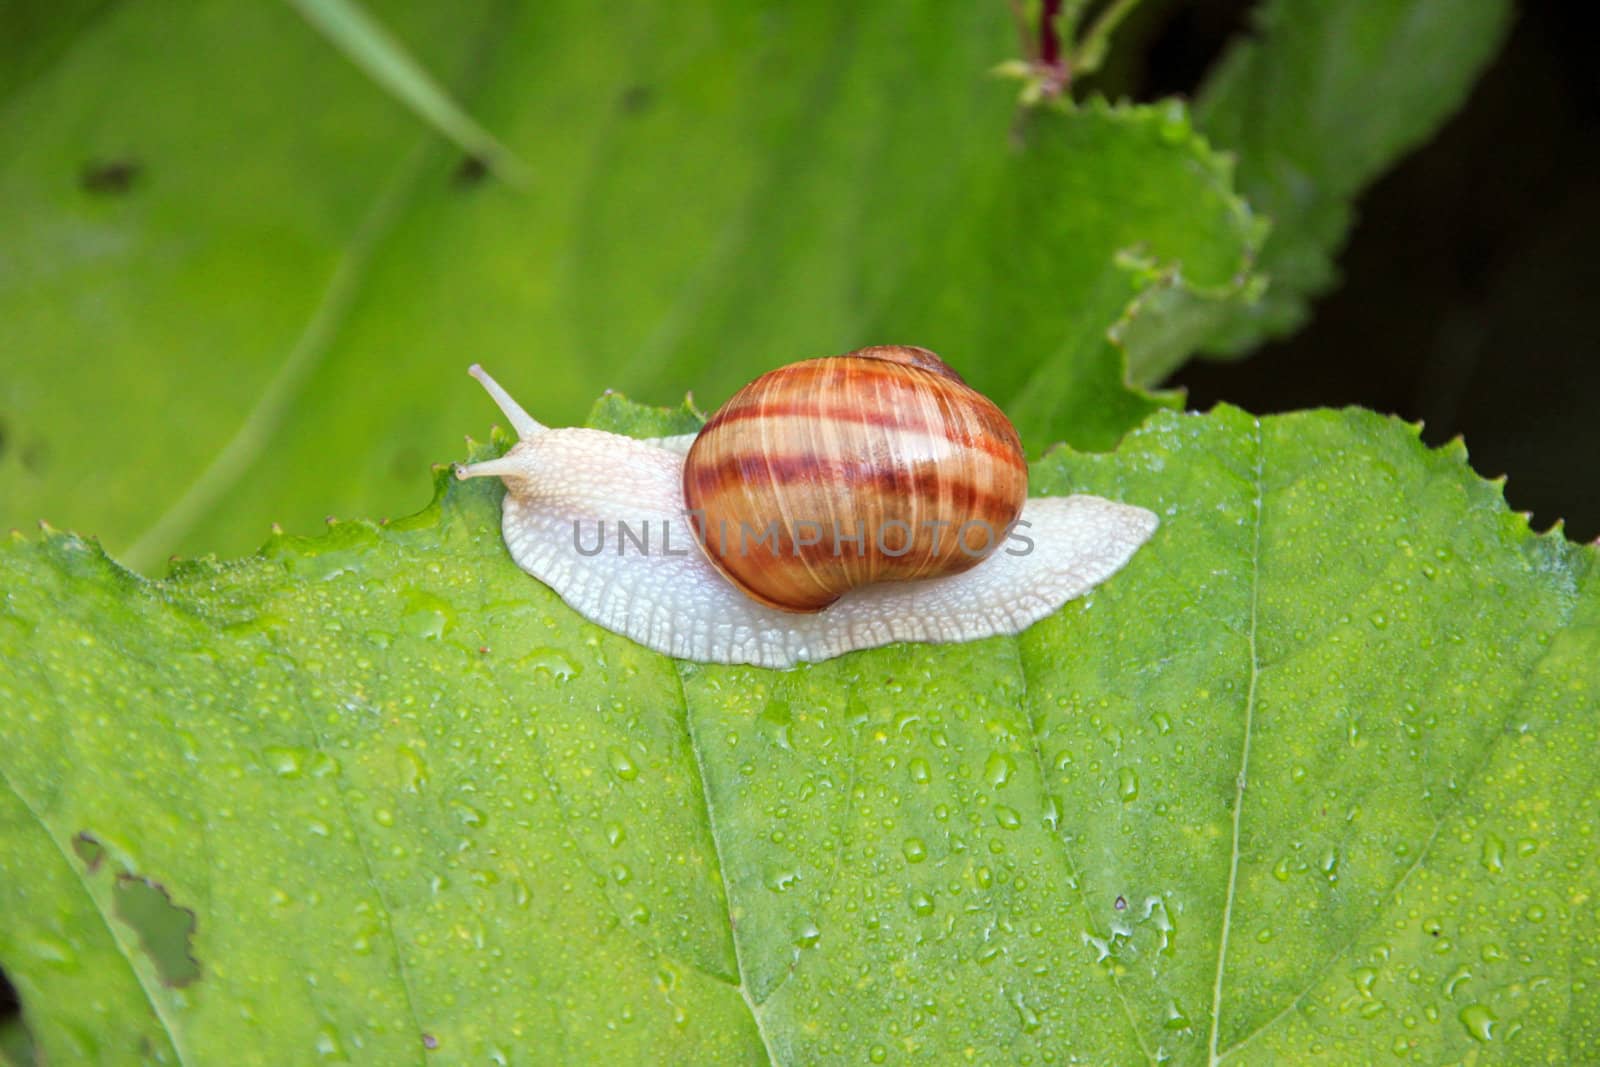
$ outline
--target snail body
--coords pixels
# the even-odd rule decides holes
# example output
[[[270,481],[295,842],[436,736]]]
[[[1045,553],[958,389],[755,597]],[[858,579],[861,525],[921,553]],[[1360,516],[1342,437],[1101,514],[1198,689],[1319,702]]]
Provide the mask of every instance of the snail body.
[[[925,350],[895,347],[796,363],[754,381],[714,414],[699,434],[643,440],[586,428],[543,428],[479,367],[472,370],[512,423],[520,441],[501,458],[455,468],[458,477],[497,476],[506,484],[501,527],[512,558],[587,618],[661,653],[696,661],[784,667],[899,641],[950,642],[1019,632],[1121,569],[1158,523],[1147,510],[1088,495],[1028,498],[1020,442],[999,410]]]

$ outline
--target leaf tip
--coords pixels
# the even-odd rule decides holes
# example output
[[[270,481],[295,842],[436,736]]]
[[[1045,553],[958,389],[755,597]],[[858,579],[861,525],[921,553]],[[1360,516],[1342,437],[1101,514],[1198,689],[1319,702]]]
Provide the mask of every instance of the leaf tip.
[[[1438,448],[1438,452],[1448,458],[1453,459],[1464,464],[1468,462],[1468,451],[1462,434],[1457,434]]]

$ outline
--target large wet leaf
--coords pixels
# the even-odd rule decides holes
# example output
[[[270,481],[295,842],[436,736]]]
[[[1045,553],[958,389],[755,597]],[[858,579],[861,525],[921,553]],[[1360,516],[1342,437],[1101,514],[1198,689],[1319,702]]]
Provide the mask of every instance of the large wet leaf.
[[[1005,3],[622,6],[617,5],[393,2],[370,7],[427,70],[533,170],[525,187],[503,185],[441,142],[285,5],[117,4],[72,24],[72,40],[0,103],[0,320],[8,324],[0,378],[0,528],[45,519],[99,534],[116,557],[150,571],[171,551],[241,553],[258,547],[273,520],[304,533],[327,514],[406,514],[425,502],[418,466],[455,449],[481,400],[461,369],[482,360],[551,423],[574,422],[604,387],[670,403],[690,381],[709,408],[750,377],[783,362],[891,340],[930,346],[1014,413],[1036,450],[1057,439],[1105,448],[1156,403],[1124,383],[1123,355],[1105,336],[1135,306],[1159,321],[1165,305],[1135,298],[1153,287],[1190,294],[1201,306],[1238,297],[1261,228],[1232,194],[1229,170],[1193,133],[1180,107],[1017,111],[1014,85],[988,73],[1018,47]],[[1187,318],[1149,328],[1168,352],[1197,345],[1201,329]]]
[[[1240,185],[1252,204],[1273,219],[1273,232],[1263,249],[1261,267],[1272,279],[1264,300],[1216,312],[1225,321],[1210,346],[1220,353],[1239,355],[1266,339],[1288,333],[1305,321],[1310,301],[1337,283],[1334,260],[1353,221],[1352,201],[1370,183],[1443,124],[1461,105],[1480,71],[1497,51],[1513,13],[1510,0],[1481,0],[1443,5],[1429,0],[1265,0],[1256,13],[1253,34],[1233,47],[1204,87],[1196,109],[1201,126],[1218,145],[1238,153]],[[1178,361],[1154,351],[1134,364],[1136,376],[1158,377]]]
[[[1225,408],[1206,416],[1159,414],[1108,456],[1056,451],[1035,466],[1036,491],[1089,490],[1156,509],[1163,526],[1122,574],[1021,636],[963,645],[890,647],[788,672],[673,663],[583,622],[508,561],[497,531],[497,486],[442,482],[438,506],[391,526],[339,524],[318,540],[283,539],[235,564],[191,563],[157,584],[124,573],[91,544],[61,533],[0,548],[0,958],[49,1061],[305,1062],[317,1055],[368,1062],[623,1063],[1030,1062],[1593,1062],[1600,1054],[1600,575],[1593,550],[1532,534],[1454,448],[1427,452],[1411,427],[1352,410],[1258,419]]]

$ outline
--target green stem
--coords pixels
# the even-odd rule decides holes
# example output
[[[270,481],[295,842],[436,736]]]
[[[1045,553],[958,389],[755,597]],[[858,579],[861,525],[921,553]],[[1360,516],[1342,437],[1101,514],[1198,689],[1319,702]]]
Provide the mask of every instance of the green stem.
[[[515,186],[526,186],[530,171],[512,152],[473,119],[391,33],[356,0],[287,0],[288,4],[370,78],[438,132],[456,143],[469,157],[481,161],[500,178]]]
[[[1101,65],[1108,47],[1110,38],[1115,29],[1132,11],[1141,0],[1114,0],[1102,12],[1089,28],[1072,54],[1070,68],[1075,79],[1095,71]]]
[[[1061,13],[1058,20],[1058,28],[1063,42],[1069,42],[1073,40],[1089,0],[1063,0],[1061,7]]]

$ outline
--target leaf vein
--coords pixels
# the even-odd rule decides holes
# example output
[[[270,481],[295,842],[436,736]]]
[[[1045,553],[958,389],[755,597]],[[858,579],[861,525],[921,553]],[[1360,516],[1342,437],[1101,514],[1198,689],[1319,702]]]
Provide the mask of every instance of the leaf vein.
[[[696,733],[678,661],[672,659],[673,672],[678,684],[678,695],[696,764],[706,816],[708,830],[715,856],[728,914],[729,932],[732,943],[739,980],[738,989],[750,1013],[771,1067],[778,1067],[780,1062],[767,1029],[761,1006],[752,997],[733,909],[732,894],[728,883],[726,863],[710,793],[701,744]]]
[[[1416,859],[1404,870],[1364,922],[1357,926],[1343,945],[1329,956],[1324,964],[1313,971],[1313,977],[1285,1007],[1222,1052],[1218,1060],[1227,1058],[1292,1013],[1322,978],[1380,917],[1384,908],[1396,899],[1412,876],[1423,866],[1445,823],[1458,812],[1472,786],[1492,759],[1503,739],[1511,735],[1505,727],[1509,719],[1509,714],[1492,738],[1481,756],[1467,771],[1442,811],[1434,818],[1431,830],[1418,852]],[[1518,698],[1506,704],[1512,714],[1528,705],[1523,697],[1533,686],[1554,645],[1553,641],[1546,645],[1526,670]],[[1570,622],[1575,598],[1569,598],[1561,627],[1566,627]]]
[[[1256,459],[1254,471],[1254,516],[1251,553],[1251,580],[1248,635],[1249,676],[1246,697],[1244,729],[1239,768],[1235,779],[1229,871],[1227,880],[1213,987],[1208,1045],[1208,1061],[1214,1067],[1221,1061],[1218,1051],[1227,954],[1239,867],[1242,808],[1247,784],[1251,739],[1260,671],[1257,640],[1259,611],[1260,566],[1263,505],[1264,438],[1260,418],[1253,419],[1256,441]]]

